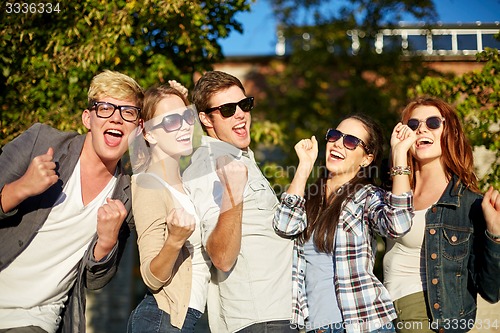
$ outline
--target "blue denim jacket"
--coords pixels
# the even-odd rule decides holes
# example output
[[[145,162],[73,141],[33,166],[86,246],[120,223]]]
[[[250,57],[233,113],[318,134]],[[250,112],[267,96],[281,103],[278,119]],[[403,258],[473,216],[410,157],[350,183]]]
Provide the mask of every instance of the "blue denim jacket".
[[[432,315],[432,328],[437,329],[441,332],[465,332],[472,329],[476,317],[477,299],[478,292],[485,300],[494,303],[500,300],[500,245],[485,235],[485,222],[482,212],[481,205],[482,197],[472,192],[460,183],[457,186],[458,178],[454,175],[445,191],[437,203],[430,208],[426,215],[426,226],[424,240],[424,244],[427,286],[427,299]]]

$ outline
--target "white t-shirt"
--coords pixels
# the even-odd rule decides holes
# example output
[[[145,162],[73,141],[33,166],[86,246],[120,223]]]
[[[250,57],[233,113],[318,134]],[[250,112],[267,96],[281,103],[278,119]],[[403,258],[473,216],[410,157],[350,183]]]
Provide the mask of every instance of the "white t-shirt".
[[[383,259],[384,273],[384,284],[390,294],[393,301],[414,293],[426,290],[425,269],[422,245],[423,244],[425,229],[425,216],[428,209],[415,211],[412,227],[407,234],[400,238],[394,239],[387,239],[387,249]]]
[[[96,232],[98,208],[104,204],[106,198],[111,196],[115,186],[117,178],[113,177],[97,197],[85,207],[83,204],[80,177],[80,162],[79,160],[73,172],[56,203],[49,214],[46,221],[27,248],[4,270],[0,274],[0,328],[7,328],[33,325],[38,326],[50,333],[56,331],[60,322],[60,314],[69,291],[76,280],[77,274],[77,268]]]

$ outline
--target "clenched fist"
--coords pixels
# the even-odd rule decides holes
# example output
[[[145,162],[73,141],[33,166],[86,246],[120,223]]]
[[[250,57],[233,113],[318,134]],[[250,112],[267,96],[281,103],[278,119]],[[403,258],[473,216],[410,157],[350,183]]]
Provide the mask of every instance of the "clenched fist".
[[[117,242],[120,229],[122,224],[128,213],[123,203],[119,200],[107,198],[105,204],[98,209],[97,218],[97,230],[98,240],[94,252],[94,258],[98,261],[108,254],[110,252]]]
[[[233,207],[242,201],[243,194],[248,178],[248,172],[247,168],[243,162],[235,160],[229,156],[222,156],[216,159],[216,172],[225,191]]]
[[[167,240],[171,241],[177,244],[183,245],[195,230],[196,224],[195,218],[190,214],[186,212],[183,208],[175,208],[170,211],[167,217],[167,223],[168,235]]]
[[[44,192],[59,180],[58,176],[56,173],[56,165],[53,159],[54,150],[49,147],[47,153],[38,156],[33,159],[24,175],[19,179],[21,188],[24,190],[27,197],[33,196]]]

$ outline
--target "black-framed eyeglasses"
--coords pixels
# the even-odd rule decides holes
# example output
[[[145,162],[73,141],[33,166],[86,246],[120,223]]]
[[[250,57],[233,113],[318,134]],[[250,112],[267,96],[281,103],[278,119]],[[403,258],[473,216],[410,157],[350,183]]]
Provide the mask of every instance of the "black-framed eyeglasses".
[[[221,115],[226,118],[234,115],[236,111],[236,107],[239,106],[244,112],[248,112],[252,110],[254,106],[254,97],[248,97],[243,99],[236,103],[229,103],[223,104],[219,106],[206,109],[205,113],[207,113],[207,114],[216,110],[219,110]]]
[[[135,106],[125,105],[117,105],[107,102],[100,102],[98,101],[93,103],[92,107],[96,112],[97,117],[102,118],[110,118],[114,113],[118,109],[123,120],[129,122],[134,122],[140,117],[141,108]]]
[[[407,126],[414,131],[416,131],[419,127],[421,123],[425,123],[428,129],[434,130],[439,128],[444,121],[445,121],[442,117],[436,116],[430,116],[424,120],[420,120],[415,118],[412,118],[407,121]]]
[[[171,132],[176,131],[181,129],[183,125],[183,120],[189,125],[193,125],[195,122],[195,114],[191,108],[187,108],[182,115],[178,113],[171,114],[164,116],[161,122],[151,128],[152,130],[161,127],[167,132]]]
[[[368,154],[369,150],[367,146],[362,140],[355,136],[347,134],[345,134],[338,130],[329,128],[327,131],[325,138],[327,142],[335,142],[341,138],[343,138],[343,144],[345,148],[351,150],[355,150],[359,144],[360,145],[361,145]]]

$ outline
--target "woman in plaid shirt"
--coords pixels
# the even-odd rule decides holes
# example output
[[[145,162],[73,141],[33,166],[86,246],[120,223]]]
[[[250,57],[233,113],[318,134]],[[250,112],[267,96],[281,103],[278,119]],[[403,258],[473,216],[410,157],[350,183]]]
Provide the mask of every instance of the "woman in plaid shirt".
[[[375,167],[381,156],[383,140],[379,126],[366,116],[354,115],[343,120],[336,129],[328,129],[326,136],[326,167],[324,174],[305,192],[307,180],[313,168],[318,152],[318,145],[315,137],[299,141],[295,147],[299,162],[295,176],[286,193],[282,195],[280,205],[275,215],[274,224],[276,232],[282,235],[295,237],[293,276],[293,311],[292,324],[302,327],[308,332],[393,332],[392,322],[396,314],[388,292],[373,273],[376,251],[376,234],[393,238],[402,236],[410,229],[412,218],[412,195],[408,178],[407,151],[415,140],[415,133],[400,123],[395,127],[391,137],[392,158],[393,192],[387,192],[373,185],[371,175],[379,170]]]

